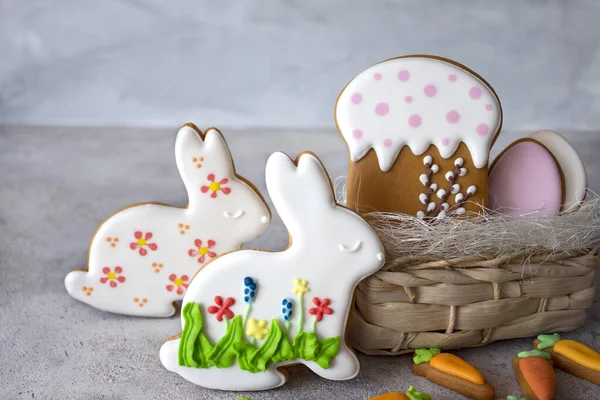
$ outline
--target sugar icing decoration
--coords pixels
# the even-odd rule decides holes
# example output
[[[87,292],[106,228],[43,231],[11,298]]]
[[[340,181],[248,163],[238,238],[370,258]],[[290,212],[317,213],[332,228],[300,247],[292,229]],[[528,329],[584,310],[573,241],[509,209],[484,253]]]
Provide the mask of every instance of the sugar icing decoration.
[[[445,188],[438,188],[437,184],[431,182],[433,175],[439,172],[439,166],[433,163],[433,157],[428,155],[423,158],[423,164],[427,172],[419,175],[419,180],[425,188],[425,193],[419,193],[419,201],[425,206],[423,210],[419,210],[416,214],[418,218],[434,218],[441,219],[449,217],[453,215],[460,215],[465,213],[464,203],[477,192],[477,187],[473,185],[467,187],[464,193],[460,193],[461,189],[459,178],[467,175],[467,169],[463,167],[464,161],[462,158],[456,158],[453,164],[455,169],[451,171],[446,171],[444,175],[445,179],[448,183]],[[454,204],[451,209],[449,202],[451,195],[454,195]]]
[[[470,72],[452,63],[443,60],[426,57],[406,57],[385,61],[364,71],[352,80],[341,93],[335,107],[337,126],[348,144],[352,162],[358,161],[372,148],[376,151],[381,171],[387,171],[392,167],[399,152],[406,144],[416,156],[424,153],[431,144],[435,144],[444,160],[449,158],[456,150],[460,142],[464,142],[469,149],[476,168],[483,168],[487,163],[490,146],[501,123],[501,109],[497,98],[490,87]],[[382,78],[378,82],[371,79],[375,72]]]
[[[145,316],[166,317],[175,313],[174,301],[182,300],[192,277],[198,269],[221,253],[239,249],[242,244],[257,237],[268,227],[270,213],[262,198],[250,185],[236,175],[227,144],[218,129],[209,129],[204,136],[195,127],[185,126],[179,130],[175,143],[175,156],[177,165],[188,194],[189,202],[187,208],[178,208],[155,204],[136,205],[119,211],[101,225],[92,241],[89,251],[88,271],[74,271],[65,278],[65,286],[70,295],[99,309],[116,313]],[[93,288],[93,293],[89,290],[81,290],[82,287]]]
[[[537,338],[539,342],[535,348],[539,350],[551,349],[555,353],[560,355],[572,361],[577,364],[589,369],[600,372],[600,353],[589,347],[579,342],[572,340],[568,340],[562,339],[558,333],[550,335],[539,335]]]
[[[384,262],[384,250],[379,238],[370,226],[355,213],[336,204],[329,179],[320,161],[312,154],[301,154],[296,163],[280,152],[269,157],[266,170],[267,187],[271,198],[290,234],[290,247],[280,252],[241,250],[220,256],[205,266],[188,287],[183,301],[181,337],[167,342],[161,348],[160,357],[164,367],[203,387],[226,390],[264,390],[284,385],[286,378],[277,368],[293,363],[305,365],[324,378],[338,380],[351,379],[359,372],[358,360],[343,340],[354,289],[360,280],[378,270]],[[232,297],[235,302],[228,308],[234,318],[226,325],[207,312],[207,307],[213,305],[215,296]]]

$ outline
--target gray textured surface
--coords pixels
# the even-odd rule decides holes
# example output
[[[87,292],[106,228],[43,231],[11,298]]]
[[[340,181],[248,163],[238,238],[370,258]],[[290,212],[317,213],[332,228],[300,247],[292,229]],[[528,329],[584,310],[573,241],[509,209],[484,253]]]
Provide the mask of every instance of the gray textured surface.
[[[596,0],[505,0],[501,1],[451,0],[389,0],[381,1],[335,0],[218,1],[202,0],[106,0],[102,1],[44,0],[0,0],[0,124],[98,125],[177,125],[181,120],[200,119],[218,125],[331,127],[334,100],[344,85],[360,71],[381,60],[405,54],[428,53],[456,59],[481,74],[496,88],[505,110],[505,128],[518,130],[541,127],[596,129],[600,121],[600,31],[600,2]]]
[[[242,394],[205,390],[162,368],[157,351],[167,337],[180,332],[179,316],[166,319],[144,319],[103,313],[70,298],[64,289],[63,278],[70,270],[85,266],[87,246],[97,226],[114,211],[128,204],[148,200],[183,206],[186,202],[184,189],[179,180],[173,156],[174,128],[161,130],[58,128],[0,128],[0,399],[84,399],[235,399]],[[410,384],[432,394],[434,399],[459,399],[463,398],[410,373],[410,357],[361,357],[361,372],[357,379],[345,382],[325,381],[302,367],[291,367],[289,382],[282,388],[266,392],[247,394],[253,399],[322,399],[326,398],[361,399],[391,390],[405,390]],[[336,133],[295,132],[235,131],[224,129],[240,174],[248,178],[264,191],[264,164],[270,153],[279,149],[293,155],[304,149],[313,150],[322,158],[332,177],[343,175],[346,167],[346,147]],[[520,392],[510,364],[513,355],[531,345],[531,341],[523,339],[493,344],[483,348],[460,350],[458,354],[479,368],[501,395]],[[600,157],[600,137],[596,131],[570,136],[587,163],[592,189],[600,193]],[[598,399],[598,387],[558,371],[557,400]],[[586,325],[568,336],[600,349],[600,308],[596,300]],[[287,237],[279,219],[275,217],[272,225],[264,236],[249,245],[275,250],[285,248]],[[503,133],[495,152],[515,136]]]

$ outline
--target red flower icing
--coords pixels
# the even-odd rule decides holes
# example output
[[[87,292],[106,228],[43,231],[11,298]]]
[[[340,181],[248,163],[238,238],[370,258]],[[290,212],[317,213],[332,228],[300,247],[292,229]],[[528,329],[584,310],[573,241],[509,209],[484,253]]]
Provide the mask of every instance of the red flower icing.
[[[206,256],[213,258],[217,256],[217,253],[211,250],[217,243],[213,240],[208,240],[206,246],[203,246],[202,240],[197,239],[193,242],[197,249],[190,249],[187,254],[191,257],[201,256],[196,260],[200,263],[204,263],[206,259]]]
[[[220,323],[224,316],[229,319],[231,319],[234,317],[234,313],[228,308],[235,304],[235,298],[228,297],[224,302],[221,296],[216,296],[214,299],[216,306],[211,306],[207,309],[210,314],[216,314],[216,318]]]
[[[315,297],[312,300],[316,307],[309,309],[309,314],[316,315],[316,319],[319,323],[322,319],[324,314],[330,315],[333,314],[333,310],[328,307],[331,302],[329,298],[325,298],[321,301],[319,298]]]
[[[153,236],[152,232],[147,232],[144,234],[140,231],[136,231],[134,234],[136,241],[130,243],[130,247],[133,251],[139,248],[139,254],[144,257],[148,252],[146,248],[148,248],[153,251],[156,251],[158,247],[157,244],[148,242]]]
[[[177,295],[181,295],[185,292],[189,285],[188,280],[189,282],[189,278],[186,274],[179,277],[178,278],[176,274],[172,274],[169,276],[169,280],[174,283],[166,286],[166,289],[170,292],[175,291]]]
[[[215,181],[215,175],[211,173],[207,177],[209,184],[201,186],[201,192],[204,193],[211,192],[211,198],[216,198],[219,191],[223,193],[223,194],[227,195],[231,192],[231,188],[223,186],[228,183],[228,179],[224,178],[219,181]]]
[[[101,270],[106,276],[100,278],[100,282],[104,284],[109,282],[110,287],[115,288],[118,286],[118,283],[123,283],[127,280],[124,276],[120,275],[123,271],[123,270],[120,266],[116,266],[113,271],[110,267],[106,266]]]

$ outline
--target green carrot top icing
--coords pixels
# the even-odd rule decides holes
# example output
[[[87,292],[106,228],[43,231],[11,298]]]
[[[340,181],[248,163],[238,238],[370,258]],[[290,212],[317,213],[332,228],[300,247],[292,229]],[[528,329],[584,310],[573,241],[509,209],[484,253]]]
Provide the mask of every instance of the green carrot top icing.
[[[507,400],[528,400],[527,398],[523,398],[511,395],[509,395],[508,397],[507,395]]]
[[[537,336],[537,339],[541,342],[537,345],[537,349],[542,350],[544,349],[553,347],[557,342],[561,340],[561,336],[557,333],[550,335],[541,335]]]
[[[413,362],[418,365],[419,364],[428,362],[435,356],[441,353],[441,350],[438,348],[433,348],[425,349],[427,348],[422,348],[420,349],[416,349],[415,352],[416,354],[414,358],[413,357]]]
[[[534,349],[529,351],[525,351],[518,353],[518,358],[537,357],[541,357],[547,360],[551,360],[551,356],[550,354],[540,350]]]
[[[411,400],[431,400],[431,396],[428,394],[423,392],[419,392],[415,390],[413,386],[410,386],[408,390],[404,394]]]

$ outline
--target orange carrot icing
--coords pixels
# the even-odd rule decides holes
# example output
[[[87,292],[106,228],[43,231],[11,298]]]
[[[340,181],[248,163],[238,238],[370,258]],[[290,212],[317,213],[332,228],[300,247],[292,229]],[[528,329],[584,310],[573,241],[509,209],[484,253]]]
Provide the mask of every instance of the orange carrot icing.
[[[519,359],[519,367],[522,374],[528,385],[539,400],[551,400],[554,396],[556,381],[555,373],[551,363],[543,358],[539,357],[528,357]]]
[[[584,367],[596,371],[600,371],[600,353],[578,342],[571,340],[559,340],[554,346],[553,351]]]
[[[399,392],[391,392],[383,394],[371,398],[368,400],[409,400],[409,398],[405,395]]]
[[[444,353],[434,356],[430,361],[430,366],[445,373],[452,375],[476,384],[485,384],[485,380],[483,376],[479,371],[462,359],[450,353]]]

